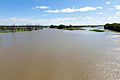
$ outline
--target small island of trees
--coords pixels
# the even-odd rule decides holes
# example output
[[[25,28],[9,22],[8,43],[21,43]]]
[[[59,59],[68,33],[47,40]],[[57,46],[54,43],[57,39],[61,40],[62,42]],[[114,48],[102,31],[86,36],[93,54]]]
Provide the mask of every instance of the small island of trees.
[[[51,25],[50,28],[54,28],[66,30],[85,30],[87,29],[83,29],[79,27],[74,27],[71,25],[67,26],[67,25],[60,24],[62,25],[56,26],[58,25]]]

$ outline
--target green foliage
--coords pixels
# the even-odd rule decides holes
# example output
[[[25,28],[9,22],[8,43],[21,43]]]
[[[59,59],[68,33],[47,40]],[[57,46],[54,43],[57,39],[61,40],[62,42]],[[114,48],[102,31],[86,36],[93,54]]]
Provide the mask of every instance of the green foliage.
[[[57,26],[55,25],[51,25],[50,28],[57,28]]]
[[[108,24],[105,24],[104,28],[107,29],[116,31],[120,32],[120,24],[116,23],[111,24],[107,23]]]
[[[83,29],[78,27],[72,27],[70,28],[62,28],[65,30],[85,30],[87,29]]]
[[[54,28],[66,30],[85,30],[87,29],[83,29],[78,27],[74,27],[71,25],[67,26],[62,24],[58,26],[52,25],[51,24],[50,28]]]
[[[0,33],[6,33],[15,32],[26,31],[39,30],[41,29],[37,29],[33,28],[34,29],[30,29],[24,28],[26,29],[22,29],[10,30],[0,30]]]
[[[66,26],[62,24],[60,25],[56,28],[61,29],[68,27]]]
[[[101,32],[104,32],[106,30],[102,30],[94,29],[92,30],[89,31]]]
[[[6,31],[0,31],[0,33],[8,33],[13,31],[8,30]]]

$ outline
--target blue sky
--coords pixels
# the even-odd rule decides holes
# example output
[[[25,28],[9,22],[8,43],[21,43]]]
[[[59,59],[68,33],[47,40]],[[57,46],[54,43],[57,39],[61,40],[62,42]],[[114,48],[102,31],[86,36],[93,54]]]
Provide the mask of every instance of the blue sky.
[[[77,25],[87,25],[92,24],[90,25],[97,24],[113,23],[115,22],[119,23],[120,21],[120,0],[0,0],[0,24],[2,25],[6,24],[7,25],[19,24],[17,25],[28,24],[39,24],[44,25],[59,24],[63,24],[70,25],[68,24]]]

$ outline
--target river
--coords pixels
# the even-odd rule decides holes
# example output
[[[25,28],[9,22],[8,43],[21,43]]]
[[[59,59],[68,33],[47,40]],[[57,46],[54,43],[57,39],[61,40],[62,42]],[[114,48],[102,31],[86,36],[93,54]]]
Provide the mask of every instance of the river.
[[[87,31],[69,31],[65,30],[51,29],[45,28],[45,29],[37,31],[24,32],[10,33],[0,33],[0,80],[119,80],[120,78],[120,33],[114,32],[107,30],[104,32],[96,32],[85,30]]]

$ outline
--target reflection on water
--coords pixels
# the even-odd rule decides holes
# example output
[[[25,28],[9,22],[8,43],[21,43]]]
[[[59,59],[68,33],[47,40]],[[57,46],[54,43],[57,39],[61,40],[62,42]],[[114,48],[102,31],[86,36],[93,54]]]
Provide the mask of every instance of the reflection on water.
[[[97,32],[85,31],[71,31],[52,29],[44,29],[44,30],[28,32],[20,32],[14,33],[0,34],[0,80],[119,80],[120,78],[120,37],[119,33],[112,32],[108,31],[101,33]]]

